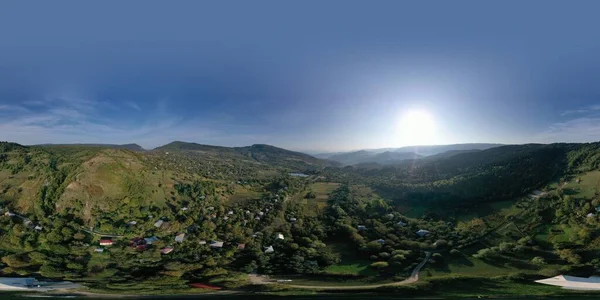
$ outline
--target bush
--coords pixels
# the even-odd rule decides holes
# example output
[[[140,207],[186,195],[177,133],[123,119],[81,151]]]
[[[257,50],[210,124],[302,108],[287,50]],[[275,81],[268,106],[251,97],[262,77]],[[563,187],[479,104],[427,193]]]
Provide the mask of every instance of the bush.
[[[373,268],[378,269],[382,269],[388,267],[388,263],[387,262],[379,261],[380,262],[375,262],[370,265]]]
[[[537,256],[538,257],[534,257],[531,261],[533,264],[538,265],[546,265],[546,263],[543,257]]]

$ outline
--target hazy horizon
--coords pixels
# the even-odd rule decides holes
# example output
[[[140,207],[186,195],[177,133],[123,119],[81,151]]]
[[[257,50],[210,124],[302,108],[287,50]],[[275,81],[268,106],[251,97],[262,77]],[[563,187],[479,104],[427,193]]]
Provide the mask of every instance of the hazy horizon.
[[[276,1],[235,1],[215,2],[179,1],[175,3],[148,1],[85,3],[73,1],[36,2],[36,7],[20,2],[0,3],[0,139],[26,144],[100,143],[115,144],[136,143],[148,149],[176,140],[222,146],[265,144],[303,152],[329,152],[422,145],[489,142],[507,144],[600,141],[600,55],[600,19],[596,16],[600,3],[593,1],[562,2],[546,1],[504,1],[500,3],[464,1],[425,3],[382,1],[377,4],[349,1],[283,3]]]

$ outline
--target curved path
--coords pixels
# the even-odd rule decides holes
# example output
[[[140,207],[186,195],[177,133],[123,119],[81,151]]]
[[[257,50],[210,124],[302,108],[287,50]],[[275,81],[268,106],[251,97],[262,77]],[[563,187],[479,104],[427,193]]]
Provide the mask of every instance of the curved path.
[[[318,286],[304,285],[280,284],[289,287],[302,289],[325,290],[354,290],[373,289],[382,287],[395,286],[400,286],[414,283],[418,281],[419,277],[419,273],[421,269],[427,262],[430,258],[432,253],[430,252],[425,252],[426,256],[424,260],[417,266],[415,268],[407,279],[401,281],[389,283],[380,284],[364,285],[352,285],[348,286],[344,285],[340,286]],[[275,282],[267,282],[261,279],[258,279],[256,275],[250,280],[255,284],[271,284]]]

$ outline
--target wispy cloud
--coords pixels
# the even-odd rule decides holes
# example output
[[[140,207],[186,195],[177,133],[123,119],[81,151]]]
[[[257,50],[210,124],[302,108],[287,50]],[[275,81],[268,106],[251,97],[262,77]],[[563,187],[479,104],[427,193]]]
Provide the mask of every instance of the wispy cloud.
[[[238,128],[232,129],[230,124],[226,121],[216,124],[214,120],[185,120],[176,114],[170,113],[165,99],[157,101],[155,111],[139,115],[131,114],[126,120],[116,117],[110,107],[99,101],[75,98],[61,98],[54,97],[42,100],[28,103],[22,106],[7,104],[0,104],[0,125],[1,139],[26,144],[61,143],[113,143],[117,144],[132,143],[137,143],[146,148],[152,148],[175,140],[179,140],[226,145],[243,145],[256,142],[266,142],[269,137],[263,135],[246,133]],[[122,102],[134,110],[142,109],[134,103]]]
[[[22,113],[27,112],[30,110],[20,105],[12,105],[4,104],[0,104],[0,112],[20,112]]]
[[[580,118],[576,118],[568,121],[551,124],[547,130],[535,137],[535,141],[547,143],[556,142],[585,142],[600,141],[600,117],[582,117]]]
[[[591,105],[591,106],[580,108],[579,109],[567,110],[561,113],[561,117],[562,116],[577,114],[581,114],[590,113],[596,111],[600,111],[600,105]]]
[[[141,111],[141,109],[139,105],[137,103],[129,101],[126,101],[125,104],[126,105],[135,110],[140,111]]]

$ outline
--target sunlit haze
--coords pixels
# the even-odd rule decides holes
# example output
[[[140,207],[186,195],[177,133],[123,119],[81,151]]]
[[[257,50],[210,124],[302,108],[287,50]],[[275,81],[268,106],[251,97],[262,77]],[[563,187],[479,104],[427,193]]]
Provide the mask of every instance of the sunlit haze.
[[[418,145],[433,145],[440,142],[440,140],[436,135],[436,126],[434,117],[426,111],[422,110],[409,110],[400,117],[399,130],[399,146]]]
[[[362,1],[293,2],[269,1],[172,1],[111,1],[89,2],[41,1],[34,10],[29,3],[14,1],[0,4],[0,139],[27,144],[54,143],[137,143],[148,149],[176,140],[216,145],[239,146],[263,143],[294,150],[327,152],[420,144],[589,142],[600,139],[600,60],[599,1],[441,1],[437,2],[381,1],[376,5]]]

